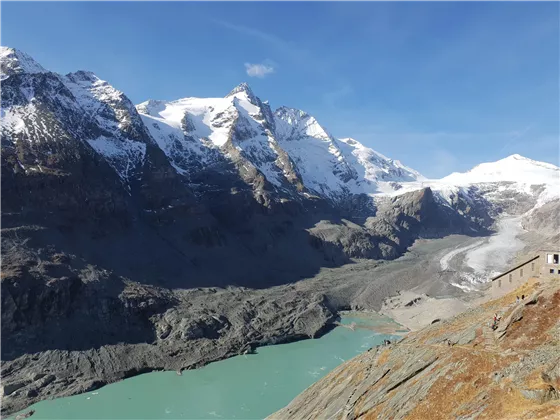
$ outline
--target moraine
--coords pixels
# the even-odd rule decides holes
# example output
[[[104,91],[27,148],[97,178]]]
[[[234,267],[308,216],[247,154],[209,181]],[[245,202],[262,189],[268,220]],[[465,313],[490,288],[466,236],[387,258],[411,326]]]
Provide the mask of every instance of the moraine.
[[[95,391],[70,397],[40,402],[23,411],[35,410],[33,419],[166,419],[194,418],[201,419],[262,419],[288,404],[298,394],[343,362],[381,343],[386,339],[395,340],[397,336],[382,333],[399,326],[387,318],[375,317],[344,317],[343,324],[357,324],[355,330],[339,326],[321,338],[259,348],[256,354],[244,355],[213,363],[199,369],[184,371],[181,376],[174,372],[156,372],[141,375],[112,384]]]

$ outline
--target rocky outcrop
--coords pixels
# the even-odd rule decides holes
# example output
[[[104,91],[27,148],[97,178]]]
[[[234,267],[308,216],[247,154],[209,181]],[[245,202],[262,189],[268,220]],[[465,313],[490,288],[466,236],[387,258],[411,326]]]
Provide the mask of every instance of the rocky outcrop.
[[[522,319],[523,317],[523,312],[524,308],[522,304],[517,304],[513,309],[509,315],[504,319],[500,321],[499,325],[495,332],[496,338],[501,339],[505,335],[507,331],[512,325],[514,323]]]
[[[272,419],[296,418],[301,419],[325,418],[342,419],[405,419],[436,419],[484,417],[493,419],[514,418],[544,418],[560,411],[559,389],[560,344],[557,339],[560,328],[560,287],[553,282],[537,286],[542,294],[537,301],[529,305],[515,302],[516,292],[467,311],[453,318],[436,323],[409,335],[396,344],[373,348],[340,366],[299,395],[285,408],[268,417]],[[509,313],[500,323],[501,341],[487,340],[490,329],[488,325],[494,312]]]
[[[21,381],[19,382],[11,382],[13,383],[3,385],[2,388],[1,392],[3,397],[5,397],[26,386],[29,382],[30,381]]]
[[[536,236],[535,244],[531,249],[538,250],[544,247],[554,249],[560,242],[560,222],[557,216],[560,212],[560,200],[553,200],[542,205],[532,210],[525,214],[522,220],[522,225],[524,229],[531,233],[531,236]]]

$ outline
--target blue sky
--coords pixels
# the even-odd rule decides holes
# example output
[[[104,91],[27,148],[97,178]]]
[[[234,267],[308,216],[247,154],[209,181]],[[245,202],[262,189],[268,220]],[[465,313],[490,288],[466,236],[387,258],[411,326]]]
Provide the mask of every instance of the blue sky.
[[[270,102],[273,108],[284,105],[302,109],[315,116],[327,130],[337,137],[353,137],[380,152],[397,159],[430,177],[441,177],[455,170],[463,171],[481,162],[496,160],[514,153],[557,164],[560,158],[559,143],[559,3],[518,2],[308,3],[178,3],[138,3],[128,2],[54,3],[2,2],[1,44],[24,50],[49,70],[65,73],[81,69],[90,70],[127,94],[135,104],[148,99],[175,99],[188,96],[224,96],[240,82],[247,81],[257,96]]]

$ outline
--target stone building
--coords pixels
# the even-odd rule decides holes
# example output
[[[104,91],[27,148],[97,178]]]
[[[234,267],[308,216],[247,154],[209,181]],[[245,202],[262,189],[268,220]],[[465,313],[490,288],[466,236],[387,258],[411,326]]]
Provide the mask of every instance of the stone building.
[[[543,250],[536,255],[522,263],[491,279],[492,281],[492,296],[497,297],[510,292],[529,280],[535,280],[539,278],[554,278],[560,280],[560,251],[549,251]]]

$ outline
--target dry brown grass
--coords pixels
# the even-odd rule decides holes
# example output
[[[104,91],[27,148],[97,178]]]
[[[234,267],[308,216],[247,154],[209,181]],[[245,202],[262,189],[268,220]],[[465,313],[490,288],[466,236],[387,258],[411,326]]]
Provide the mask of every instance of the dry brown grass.
[[[494,354],[490,351],[477,351],[484,343],[478,328],[475,341],[469,346],[456,346],[451,348],[451,354],[444,363],[461,362],[465,371],[458,374],[452,372],[438,379],[431,388],[427,398],[419,403],[406,418],[422,420],[427,419],[446,419],[469,414],[485,405],[481,417],[489,419],[544,418],[560,418],[560,401],[553,401],[540,405],[534,401],[524,398],[520,391],[507,380],[496,384],[491,378],[493,373],[499,371],[518,360],[516,356],[505,357],[499,352]],[[516,349],[532,349],[552,339],[547,333],[560,319],[560,289],[551,296],[541,297],[536,305],[525,306],[523,319],[511,326],[502,345]],[[506,307],[515,301],[517,295],[530,296],[539,285],[526,284],[509,294],[483,305],[488,311],[485,316],[492,313],[496,307]],[[541,370],[535,370],[526,380],[526,389],[538,389],[551,386],[541,379]],[[454,331],[466,323],[471,322],[477,317],[463,316],[445,328],[446,332]],[[379,407],[376,413],[383,413],[383,408]],[[429,336],[438,336],[434,330]],[[454,388],[461,383],[458,389]]]
[[[391,350],[389,349],[385,349],[379,356],[377,359],[376,364],[376,366],[380,366],[384,364],[388,361],[389,355],[391,354]]]
[[[550,402],[542,405],[542,406],[530,411],[529,413],[531,417],[527,416],[524,418],[529,418],[545,420],[555,420],[560,419],[560,406],[558,401],[550,401]]]
[[[452,347],[449,357],[445,360],[445,364],[460,363],[462,367],[458,372],[452,372],[438,379],[431,388],[426,399],[418,404],[407,418],[421,420],[428,419],[444,419],[455,418],[456,416],[470,414],[460,407],[474,401],[482,390],[494,387],[490,378],[491,373],[498,369],[502,368],[513,362],[513,358],[503,358],[496,354],[486,352],[468,351],[464,348],[458,348]],[[463,384],[457,389],[458,384]]]
[[[365,373],[364,369],[360,369],[352,375],[351,379],[349,384],[356,387],[357,386],[365,379]]]
[[[539,297],[538,303],[533,305],[525,306],[523,313],[523,319],[519,322],[515,323],[509,328],[505,338],[505,342],[510,347],[518,349],[531,349],[551,340],[551,338],[548,332],[560,319],[560,289],[551,296],[547,297]]]
[[[507,386],[504,390],[498,389],[489,395],[487,402],[488,406],[484,411],[484,418],[500,420],[505,419],[532,419],[555,418],[560,417],[545,417],[553,414],[560,415],[560,408],[559,401],[552,401],[542,404],[536,402],[525,398],[518,389],[512,386]]]
[[[377,418],[378,414],[382,412],[385,406],[385,402],[382,402],[377,405],[362,415],[363,418],[368,419],[372,419]],[[364,410],[364,404],[367,402],[366,399],[358,400],[358,401],[354,408],[354,415],[359,416]],[[368,390],[372,391],[376,389],[382,388],[386,386],[390,376],[386,376],[382,378],[372,387]],[[395,371],[402,367],[403,363],[399,361],[391,366],[391,370]],[[396,390],[392,390],[386,395],[389,397],[397,392]],[[384,353],[387,352],[387,359],[391,352],[388,348]],[[387,361],[383,362],[386,363]]]
[[[461,314],[448,323],[409,335],[407,342],[398,345],[416,347],[430,346],[439,356],[440,369],[447,369],[433,384],[424,399],[418,401],[416,407],[404,418],[420,420],[450,419],[479,413],[480,418],[495,420],[534,419],[560,419],[560,400],[553,400],[542,404],[524,397],[520,389],[545,389],[551,386],[542,376],[543,366],[538,367],[526,377],[517,375],[514,383],[509,377],[494,381],[494,374],[519,361],[523,353],[545,344],[552,345],[556,342],[549,332],[560,320],[560,291],[557,283],[523,285],[509,294],[481,305],[484,311],[474,311]],[[472,327],[476,323],[484,323],[491,318],[493,313],[500,311],[506,317],[518,295],[531,296],[538,288],[544,291],[536,304],[525,306],[522,319],[511,325],[503,339],[487,346],[482,327],[476,329],[475,339],[471,344],[450,347],[439,344],[425,344],[429,340],[449,336],[450,333]],[[396,388],[383,397],[383,401],[362,414],[367,402],[367,396],[356,404],[354,414],[364,419],[390,418],[394,414],[391,410],[391,400],[400,389]],[[396,353],[390,349],[384,349],[374,362],[377,367],[388,363],[395,372],[405,361],[394,357]],[[381,389],[389,379],[388,375],[369,390]],[[411,386],[424,379],[415,376],[405,386]],[[510,349],[514,351],[506,353]]]

